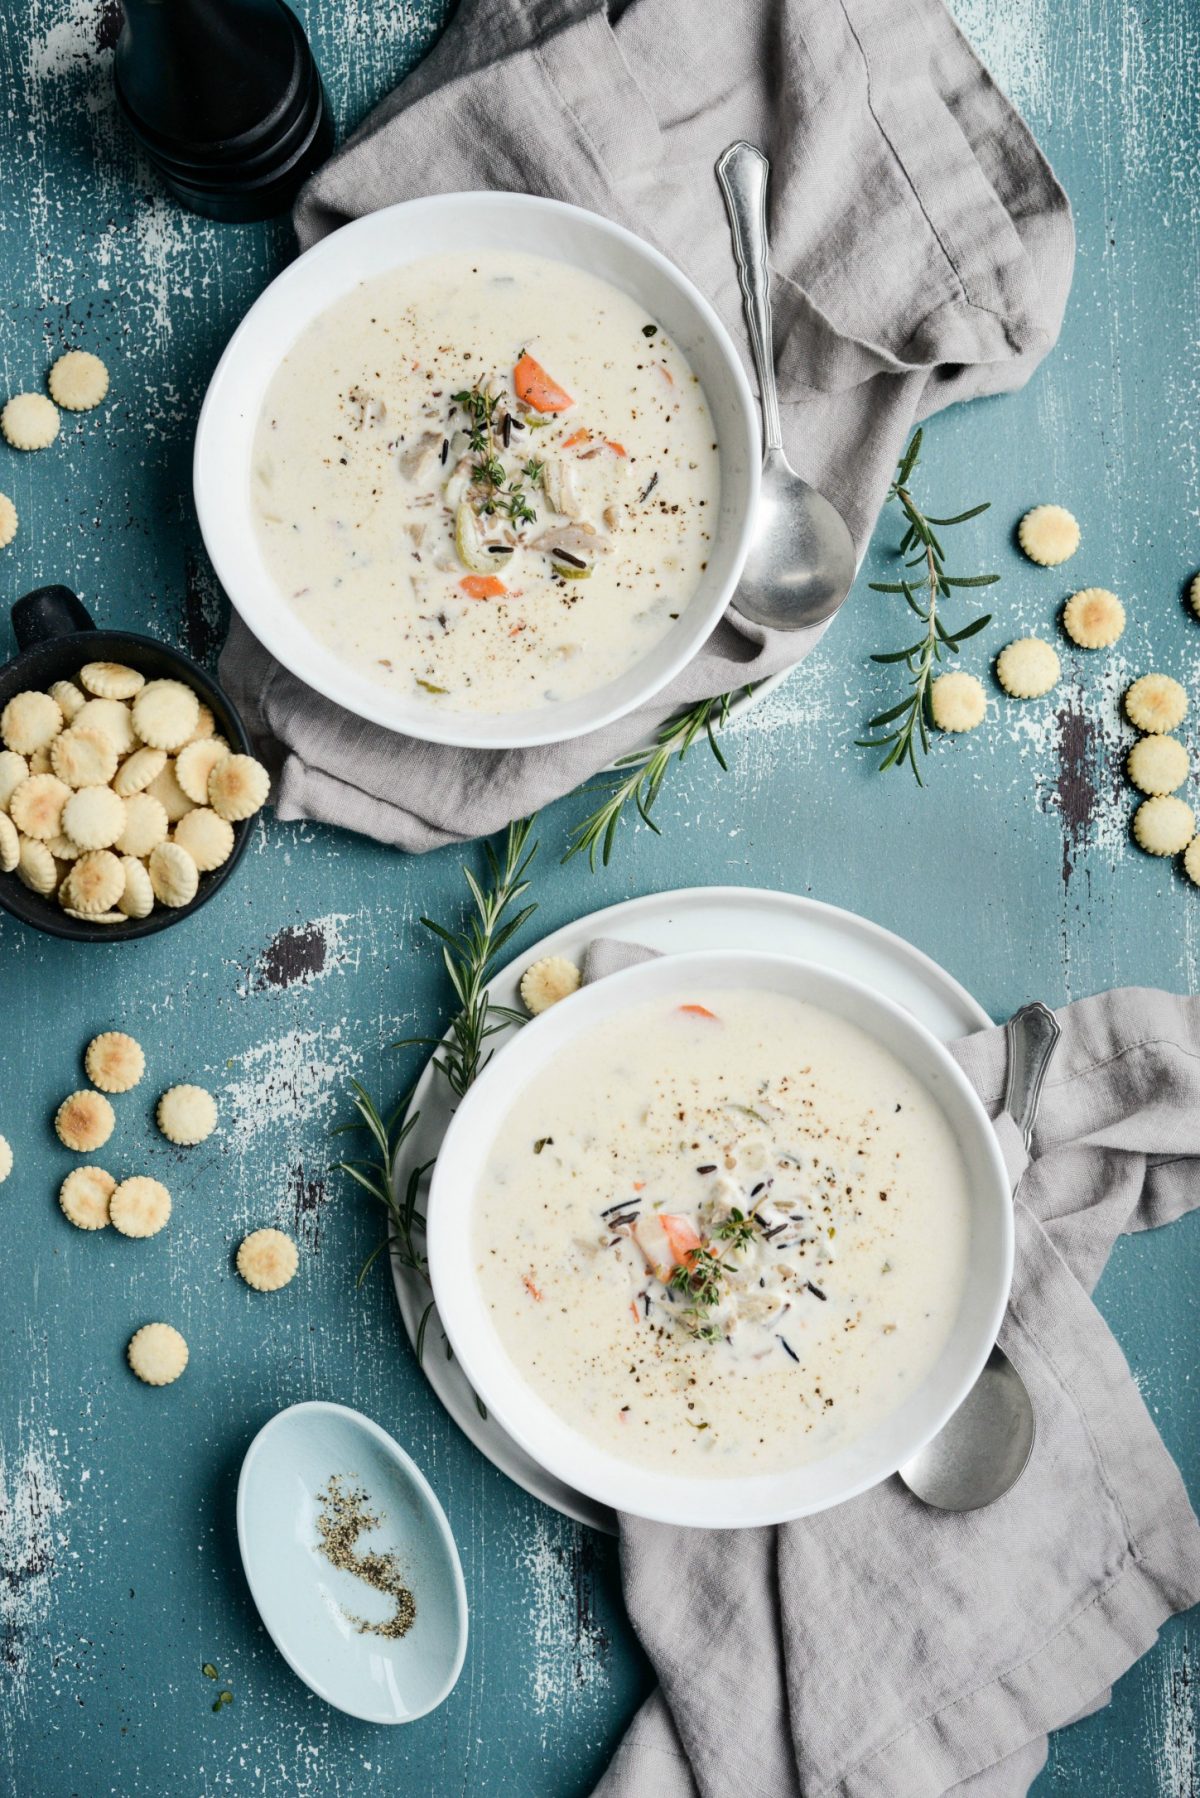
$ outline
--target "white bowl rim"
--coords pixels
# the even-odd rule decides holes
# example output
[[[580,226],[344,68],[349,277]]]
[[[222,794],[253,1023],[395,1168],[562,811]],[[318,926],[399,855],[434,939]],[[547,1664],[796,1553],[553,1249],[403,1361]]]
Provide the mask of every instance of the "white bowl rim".
[[[751,1487],[773,1477],[701,1479],[656,1475],[657,1483],[680,1498],[622,1503],[623,1480],[642,1478],[645,1470],[610,1455],[611,1474],[601,1485],[582,1478],[579,1463],[557,1455],[512,1416],[505,1389],[520,1377],[510,1361],[477,1356],[466,1326],[476,1283],[446,1281],[444,1264],[450,1256],[451,1210],[444,1188],[467,1193],[460,1206],[460,1220],[469,1219],[474,1189],[454,1171],[464,1143],[471,1141],[474,1115],[504,1072],[519,1064],[522,1044],[535,1031],[542,1039],[555,1027],[572,1042],[587,1031],[586,1021],[568,1032],[569,1007],[555,1006],[533,1019],[499,1050],[460,1104],[451,1121],[434,1168],[427,1209],[429,1272],[441,1326],[479,1398],[524,1451],[552,1474],[617,1510],[682,1527],[747,1528],[790,1521],[843,1503],[890,1477],[937,1434],[973,1387],[998,1337],[1011,1290],[1015,1249],[1015,1225],[1010,1180],[997,1137],[981,1101],[944,1044],[900,1004],[850,976],[805,959],[768,951],[700,950],[656,957],[612,974],[573,995],[574,1017],[581,1020],[591,993],[629,991],[631,1004],[637,1003],[639,985],[652,969],[668,966],[699,979],[716,971],[787,966],[792,973],[811,975],[878,1010],[919,1043],[973,1120],[976,1143],[992,1190],[978,1201],[992,1207],[1001,1238],[991,1304],[971,1319],[978,1334],[974,1352],[963,1357],[950,1390],[897,1455],[879,1458],[871,1470],[827,1499],[781,1506],[748,1498],[737,1514],[697,1515],[704,1497]],[[701,1496],[689,1515],[679,1501],[689,1494]],[[867,1443],[875,1432],[869,1430],[854,1442]],[[519,1077],[512,1081],[513,1096],[522,1088]],[[490,1143],[495,1123],[484,1134]],[[795,1470],[801,1481],[807,1467]]]
[[[666,688],[701,649],[727,609],[748,552],[758,500],[762,460],[760,415],[738,348],[713,306],[684,272],[653,245],[616,221],[569,202],[511,190],[461,190],[398,202],[350,221],[311,246],[270,281],[237,324],[209,381],[197,423],[193,455],[193,496],[205,548],[230,602],[262,645],[304,684],[355,715],[413,739],[484,749],[535,747],[600,730],[646,704]],[[428,720],[414,706],[412,718],[396,723],[394,698],[381,686],[377,703],[356,688],[335,656],[323,659],[319,682],[308,659],[297,651],[298,636],[287,629],[282,606],[277,617],[255,603],[242,610],[245,591],[238,533],[211,491],[216,467],[225,457],[229,433],[243,428],[253,434],[258,412],[239,428],[235,409],[239,366],[265,312],[296,292],[302,296],[314,267],[331,258],[345,259],[358,236],[383,234],[393,225],[399,243],[405,222],[416,223],[459,206],[497,212],[512,208],[572,216],[624,246],[673,285],[696,312],[732,380],[746,452],[746,502],[730,560],[730,573],[686,630],[679,630],[679,645],[652,681],[637,678],[640,662],[600,690],[569,703],[577,705],[612,688],[624,694],[569,729],[547,721],[538,728],[539,709],[508,714],[440,713],[431,708]],[[326,307],[299,306],[292,342]],[[454,720],[490,720],[490,728],[466,729]],[[395,266],[422,259],[398,257]]]
[[[416,1462],[386,1430],[355,1408],[327,1400],[304,1400],[281,1408],[259,1429],[246,1450],[239,1473],[236,1500],[236,1527],[242,1566],[260,1621],[281,1657],[303,1683],[332,1707],[367,1722],[396,1725],[417,1721],[440,1706],[455,1688],[465,1662],[469,1635],[469,1608],[459,1549],[441,1502]],[[454,1605],[459,1622],[457,1649],[449,1675],[426,1706],[402,1717],[350,1706],[326,1689],[310,1671],[301,1666],[287,1644],[277,1635],[260,1598],[260,1584],[252,1570],[253,1558],[247,1551],[246,1492],[254,1463],[264,1451],[270,1436],[299,1412],[342,1416],[377,1440],[422,1497],[447,1554],[453,1577]]]

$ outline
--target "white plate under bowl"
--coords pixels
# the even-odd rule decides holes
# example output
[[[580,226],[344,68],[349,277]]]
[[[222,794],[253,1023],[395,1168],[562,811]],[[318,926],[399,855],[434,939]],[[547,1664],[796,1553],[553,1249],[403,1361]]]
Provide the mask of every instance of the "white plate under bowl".
[[[598,981],[530,1022],[505,1044],[462,1099],[434,1167],[428,1206],[428,1263],[441,1325],[468,1378],[489,1410],[530,1456],[553,1473],[620,1512],[677,1526],[719,1529],[758,1527],[803,1517],[838,1505],[881,1482],[923,1449],[956,1411],[979,1376],[1000,1328],[1011,1284],[1014,1230],[1010,1185],[994,1131],[975,1092],[941,1043],[906,1011],[855,979],[807,961],[749,950],[724,948],[655,958]],[[495,1142],[518,1099],[568,1055],[578,1056],[605,1025],[618,1025],[647,1004],[680,1005],[699,992],[715,1006],[724,990],[781,995],[815,1006],[862,1031],[896,1060],[932,1100],[950,1128],[965,1169],[969,1234],[963,1289],[949,1333],[927,1373],[884,1417],[816,1459],[771,1472],[712,1475],[650,1465],[602,1446],[545,1399],[507,1352],[479,1274],[474,1211]]]
[[[557,953],[579,962],[588,944],[601,936],[632,942],[667,953],[738,945],[776,951],[842,970],[903,1006],[943,1043],[989,1026],[990,1016],[952,976],[905,940],[848,911],[790,893],[714,885],[653,894],[598,910],[546,936],[513,960],[492,982],[495,1002],[516,1007],[520,974],[531,961]],[[614,1513],[538,1465],[479,1404],[459,1364],[446,1356],[436,1311],[428,1321],[422,1369],[445,1409],[480,1452],[517,1485],[562,1514],[609,1534],[615,1531]],[[412,1166],[435,1159],[452,1114],[445,1082],[428,1065],[414,1092],[413,1107],[420,1115],[397,1170],[397,1190],[401,1192]],[[414,1347],[428,1300],[428,1287],[393,1259],[393,1277],[403,1322]]]
[[[217,366],[200,412],[193,466],[194,496],[205,545],[227,595],[256,637],[305,684],[357,715],[413,738],[481,748],[504,748],[560,741],[600,728],[649,701],[690,661],[722,616],[743,566],[759,492],[760,438],[757,408],[737,350],[711,305],[671,262],[634,234],[586,209],[526,194],[482,192],[436,195],[382,209],[344,226],[315,245],[274,280],[245,315]],[[341,661],[306,628],[281,594],[262,557],[253,515],[251,468],[254,436],[264,396],[283,355],[315,318],[362,282],[426,257],[459,251],[510,250],[517,243],[524,252],[585,269],[638,300],[678,346],[703,386],[714,421],[720,465],[720,496],[708,565],[671,631],[633,668],[598,690],[552,706],[512,713],[453,713],[388,690]]]

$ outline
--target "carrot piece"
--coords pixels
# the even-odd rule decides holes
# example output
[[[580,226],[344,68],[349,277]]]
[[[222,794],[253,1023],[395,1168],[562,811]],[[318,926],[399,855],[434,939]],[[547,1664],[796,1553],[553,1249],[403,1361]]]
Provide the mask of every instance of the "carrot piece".
[[[572,397],[552,379],[534,358],[525,351],[514,366],[514,388],[518,399],[542,413],[558,413],[567,410],[574,402]]]
[[[701,1239],[688,1219],[677,1215],[663,1213],[659,1218],[676,1266],[690,1265],[695,1253],[702,1245]]]
[[[587,443],[591,441],[591,432],[585,428],[581,427],[565,440],[562,446],[565,449],[573,447],[581,443]]]
[[[717,1021],[716,1014],[702,1005],[694,1003],[688,1003],[677,1007],[681,1012]]]
[[[613,440],[605,440],[606,447],[620,457],[625,458],[628,454],[627,450],[620,442]]]
[[[640,1322],[635,1302],[630,1300],[630,1309],[635,1325]]]
[[[483,600],[501,597],[507,594],[508,590],[502,580],[495,576],[481,575],[471,575],[460,580],[459,587],[473,600]]]
[[[673,387],[675,384],[674,378],[669,369],[664,363],[659,363],[658,367],[661,375],[668,385]]]
[[[533,1299],[538,1303],[542,1300],[543,1295],[536,1285],[531,1272],[522,1276],[522,1282],[526,1290]]]
[[[646,1183],[643,1181],[633,1181],[633,1190],[639,1192],[644,1190]]]

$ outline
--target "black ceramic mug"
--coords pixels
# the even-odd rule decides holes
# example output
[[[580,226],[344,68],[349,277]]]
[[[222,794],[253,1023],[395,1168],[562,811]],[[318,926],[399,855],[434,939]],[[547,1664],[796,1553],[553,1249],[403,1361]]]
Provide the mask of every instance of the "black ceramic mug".
[[[0,669],[0,712],[19,691],[46,691],[58,679],[76,680],[81,667],[90,661],[109,660],[124,663],[150,679],[174,679],[186,683],[213,712],[217,733],[225,738],[234,753],[253,754],[243,723],[223,690],[191,659],[148,637],[135,633],[97,628],[81,600],[66,586],[54,585],[34,589],[14,604],[11,615],[19,653]],[[155,933],[189,917],[207,902],[228,878],[247,847],[253,819],[234,824],[234,846],[226,862],[213,872],[201,874],[197,896],[186,906],[173,908],[157,905],[148,917],[105,926],[67,915],[55,898],[32,893],[14,874],[0,874],[0,905],[22,922],[49,934],[80,941],[121,942]]]

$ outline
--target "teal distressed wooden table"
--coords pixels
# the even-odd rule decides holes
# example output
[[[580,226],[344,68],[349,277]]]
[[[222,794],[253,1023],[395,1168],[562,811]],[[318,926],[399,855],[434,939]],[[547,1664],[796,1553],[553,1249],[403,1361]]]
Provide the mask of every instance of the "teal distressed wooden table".
[[[347,1076],[395,1094],[411,1071],[386,1045],[443,1012],[446,996],[418,915],[454,915],[462,896],[457,851],[413,861],[335,831],[265,822],[238,876],[194,922],[142,944],[97,949],[51,942],[0,918],[0,1129],[16,1147],[17,1169],[0,1193],[0,1770],[12,1793],[150,1798],[235,1793],[585,1794],[648,1685],[622,1606],[614,1550],[510,1486],[459,1437],[416,1371],[382,1266],[354,1289],[380,1223],[327,1169]],[[994,704],[986,730],[938,751],[923,794],[905,776],[879,776],[853,740],[890,687],[867,654],[906,640],[895,602],[858,590],[814,658],[729,739],[727,775],[698,747],[660,800],[663,839],[627,830],[606,872],[559,862],[578,799],[543,816],[537,897],[546,929],[602,902],[671,885],[729,881],[789,888],[855,909],[908,937],[946,965],[997,1016],[1035,994],[1055,1004],[1122,981],[1196,990],[1200,894],[1130,846],[1117,695],[1128,677],[1156,665],[1182,676],[1200,702],[1200,627],[1181,606],[1182,583],[1200,563],[1197,124],[1200,15],[1177,0],[1098,8],[1085,0],[957,0],[961,21],[1041,138],[1075,202],[1079,265],[1062,346],[1024,394],[941,417],[928,433],[923,489],[942,512],[990,496],[994,511],[962,532],[963,554],[1003,573],[992,632],[971,646],[977,669],[1012,634],[1050,629],[1067,584],[1018,557],[1010,525],[1036,501],[1067,503],[1085,532],[1070,581],[1112,585],[1129,603],[1130,628],[1109,657],[1065,656],[1065,681],[1049,703]],[[16,499],[23,530],[0,558],[5,602],[39,581],[66,580],[106,619],[176,640],[211,666],[223,633],[224,607],[200,548],[190,502],[189,450],[200,394],[227,334],[291,249],[287,225],[217,229],[179,212],[135,165],[110,103],[116,0],[14,0],[0,12],[3,390],[40,385],[49,357],[67,343],[100,350],[114,372],[111,400],[40,457],[0,450],[0,488]],[[293,1677],[264,1636],[240,1573],[232,1520],[236,1471],[249,1438],[277,1407],[315,1395],[361,1406],[411,1449],[444,1500],[462,1549],[474,1631],[462,1682],[442,1710],[410,1728],[375,1730],[327,1709]],[[150,1092],[122,1104],[122,1145],[176,1189],[170,1229],[144,1245],[75,1233],[53,1197],[69,1162],[48,1124],[94,1029],[130,1027],[147,1048]],[[1179,1620],[1117,1689],[1109,1709],[1057,1737],[1036,1792],[1186,1798],[1197,1789],[1196,1620]],[[1200,1476],[1193,1390],[1200,1242],[1194,1220],[1120,1246],[1097,1292],[1166,1440],[1194,1485]],[[356,119],[432,41],[441,0],[308,0],[306,18],[342,125]],[[203,1080],[220,1095],[223,1133],[185,1159],[154,1138],[151,1095],[176,1078]],[[231,1248],[246,1228],[274,1221],[295,1232],[304,1250],[301,1277],[274,1302],[255,1296],[232,1273]],[[185,1382],[151,1394],[122,1365],[130,1329],[158,1314],[176,1322],[193,1348]],[[206,1660],[230,1681],[235,1703],[214,1716]],[[896,534],[885,520],[869,562],[880,573]]]

